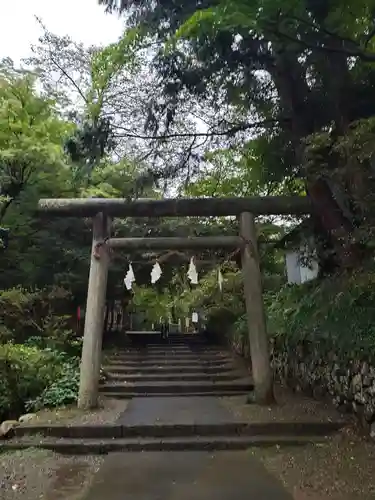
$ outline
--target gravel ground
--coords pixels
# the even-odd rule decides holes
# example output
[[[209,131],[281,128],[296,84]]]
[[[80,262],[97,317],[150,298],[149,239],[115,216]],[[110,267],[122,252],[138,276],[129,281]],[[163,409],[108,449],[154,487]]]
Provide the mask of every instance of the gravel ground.
[[[44,450],[29,449],[24,451],[0,454],[0,500],[81,500],[87,491],[93,477],[105,458],[101,456],[63,456]]]
[[[104,460],[105,456],[64,456],[45,450],[30,449],[22,451],[18,451],[10,453],[0,453],[0,500],[81,500],[86,492],[91,480]],[[83,412],[74,407],[70,407],[51,410],[42,410],[29,424],[49,424],[60,423],[66,425],[102,424],[115,423],[121,413],[126,410],[129,401],[106,398],[102,398],[100,402],[100,408],[89,412]]]
[[[375,500],[375,447],[373,443],[364,441],[357,437],[339,436],[324,445],[311,445],[306,447],[288,448],[256,449],[249,451],[252,455],[261,460],[267,469],[274,475],[280,478],[288,490],[292,493],[294,500]]]
[[[300,421],[331,421],[348,419],[348,426],[326,443],[299,447],[290,447],[256,448],[248,451],[255,457],[262,461],[267,469],[274,475],[280,478],[295,500],[375,500],[375,443],[360,437],[356,431],[352,420],[339,414],[332,405],[314,400],[292,392],[281,386],[277,386],[275,393],[278,406],[264,407],[252,404],[246,404],[246,398],[242,397],[222,398],[222,402],[238,419],[251,422]]]
[[[305,397],[303,395],[294,393],[288,389],[280,385],[275,385],[275,394],[277,405],[269,407],[246,403],[246,396],[227,397],[223,397],[221,401],[236,417],[246,421],[255,422],[288,421],[292,422],[315,421],[325,422],[329,421],[346,420],[350,421],[349,416],[344,416],[338,413],[336,409],[332,405]]]
[[[93,425],[98,424],[108,424],[115,423],[118,418],[126,409],[129,403],[129,400],[120,400],[108,398],[101,398],[99,409],[86,412],[78,410],[75,406],[50,410],[43,410],[37,413],[35,418],[29,424],[45,424],[62,423],[68,425],[82,425],[89,424]]]

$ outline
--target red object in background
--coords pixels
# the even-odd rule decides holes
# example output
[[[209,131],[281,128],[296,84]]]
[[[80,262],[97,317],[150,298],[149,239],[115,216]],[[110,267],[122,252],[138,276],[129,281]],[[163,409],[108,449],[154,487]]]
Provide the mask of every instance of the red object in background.
[[[81,321],[80,322],[81,318],[81,309],[79,305],[77,308],[77,333],[81,332],[80,331]]]

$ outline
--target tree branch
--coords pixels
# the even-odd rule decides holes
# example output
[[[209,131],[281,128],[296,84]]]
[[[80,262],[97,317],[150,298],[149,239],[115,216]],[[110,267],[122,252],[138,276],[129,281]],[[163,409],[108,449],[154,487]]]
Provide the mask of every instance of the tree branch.
[[[268,126],[273,124],[277,124],[281,121],[272,119],[249,123],[243,123],[226,130],[213,130],[208,132],[174,133],[155,135],[145,135],[128,132],[126,128],[117,125],[113,125],[114,129],[124,130],[124,132],[120,134],[116,134],[117,137],[124,137],[135,138],[145,140],[162,140],[176,138],[188,138],[207,137],[233,135],[240,131],[244,131],[260,127]]]
[[[88,104],[87,98],[85,96],[79,87],[71,76],[60,66],[50,53],[50,59],[51,61],[62,73],[72,84],[78,92],[86,104]]]
[[[358,45],[353,39],[340,35],[330,30],[323,26],[317,24],[309,19],[305,19],[301,17],[293,15],[287,15],[282,17],[283,21],[289,19],[305,25],[313,29],[318,33],[323,33],[327,35],[342,41],[350,43],[354,45]]]
[[[298,38],[291,35],[282,31],[277,28],[272,28],[274,34],[283,38],[287,40],[301,45],[308,49],[313,50],[329,53],[335,53],[345,55],[348,57],[353,57],[358,58],[366,62],[375,62],[375,53],[372,53],[364,51],[353,41],[350,42],[353,43],[353,48],[345,47],[345,41],[342,37],[343,46],[341,47],[327,45],[323,45],[311,43],[301,38]],[[331,34],[331,36],[335,36],[335,38],[341,38],[336,35]]]
[[[372,39],[374,38],[375,34],[375,26],[369,33],[366,37],[365,40],[365,47],[367,48]]]

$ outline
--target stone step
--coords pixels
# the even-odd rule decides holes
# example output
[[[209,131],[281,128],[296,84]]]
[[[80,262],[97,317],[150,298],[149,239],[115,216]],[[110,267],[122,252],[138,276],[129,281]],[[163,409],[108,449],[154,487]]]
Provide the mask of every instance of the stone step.
[[[126,393],[124,392],[114,391],[112,392],[105,392],[105,396],[109,398],[118,399],[129,399],[145,397],[165,397],[172,398],[177,397],[181,394],[174,392],[160,392],[140,393],[135,391]],[[220,390],[216,389],[211,391],[203,392],[197,391],[193,389],[191,391],[182,393],[184,397],[218,397],[241,396],[249,394],[249,390]]]
[[[192,348],[190,347],[199,348],[203,348],[207,347],[207,342],[198,340],[197,339],[193,340],[192,339],[188,340],[178,340],[169,338],[168,340],[156,342],[152,342],[152,338],[149,338],[149,340],[146,344],[148,348],[158,348],[179,347],[185,347]]]
[[[161,359],[153,360],[147,357],[140,360],[128,360],[123,362],[119,361],[112,361],[110,360],[106,361],[107,366],[120,365],[132,367],[133,366],[138,366],[141,362],[142,366],[155,366],[164,365],[180,367],[180,368],[192,366],[197,366],[201,367],[203,365],[217,366],[229,361],[229,359],[221,359],[205,361],[195,357],[191,361],[186,359],[182,360],[175,360]]]
[[[67,425],[54,424],[40,425],[23,425],[13,430],[16,438],[35,436],[70,439],[98,439],[141,438],[187,437],[202,436],[206,437],[221,436],[297,436],[327,436],[336,432],[345,426],[345,422],[279,422],[257,423],[233,422],[213,424],[162,424],[140,425],[103,424]]]
[[[148,357],[140,357],[138,358],[126,359],[106,360],[107,366],[118,365],[132,366],[141,364],[147,366],[158,365],[169,365],[186,366],[217,365],[230,363],[234,364],[232,359],[228,358],[213,359],[211,358],[204,359],[204,358],[183,358],[175,357],[177,358],[169,357],[158,358]]]
[[[217,352],[206,352],[196,353],[189,351],[184,352],[178,351],[157,351],[153,352],[153,351],[148,350],[146,351],[140,351],[119,353],[111,356],[108,358],[114,360],[118,359],[123,360],[127,360],[143,358],[145,359],[150,358],[173,359],[177,358],[186,359],[198,359],[202,358],[206,359],[223,359],[221,358],[234,359],[229,353]]]
[[[168,344],[162,343],[164,344],[149,344],[146,346],[142,348],[142,350],[151,351],[183,351],[181,352],[187,351],[191,352],[192,349],[189,344],[185,343],[186,344]],[[204,345],[200,346],[199,345],[199,349],[204,350],[210,350],[218,352],[223,350],[222,349],[218,349],[215,347],[202,346]]]
[[[184,361],[187,362],[203,360],[212,361],[228,360],[233,361],[233,359],[230,355],[226,354],[203,354],[199,355],[190,353],[181,354],[177,353],[173,353],[155,354],[151,353],[137,354],[139,353],[132,355],[124,355],[108,357],[106,359],[110,362],[114,363],[119,362],[124,363],[128,362],[141,360],[146,361],[176,361],[180,362]]]
[[[126,381],[130,383],[139,382],[176,381],[207,381],[236,380],[243,377],[245,373],[235,371],[224,373],[209,374],[205,372],[189,373],[184,373],[165,374],[160,372],[154,374],[130,373],[132,374],[107,372],[107,381]]]
[[[159,354],[161,355],[167,353],[186,354],[191,354],[194,352],[187,346],[167,346],[163,348],[164,347],[154,347],[146,346],[148,347],[142,349],[138,351],[146,354],[150,353],[153,354]],[[118,354],[122,354],[121,352]]]
[[[180,333],[174,332],[169,332],[169,337],[172,339],[186,340],[191,339],[196,339],[203,340],[205,339],[203,335],[197,333],[193,334]],[[160,329],[154,330],[149,329],[151,330],[126,330],[126,335],[137,336],[145,335],[160,337]]]
[[[140,352],[157,351],[161,352],[170,351],[183,352],[187,351],[188,352],[192,352],[192,350],[189,346],[184,344],[182,345],[177,345],[163,344],[157,345],[147,344],[146,346],[130,347],[118,349],[117,353],[133,353]],[[203,347],[202,350],[209,349],[215,350],[216,352],[223,351],[219,349]]]
[[[177,345],[181,346],[198,345],[204,345],[207,343],[203,340],[199,339],[189,339],[169,337],[169,338],[162,341],[160,338],[160,333],[156,333],[138,334],[138,333],[133,335],[129,335],[130,339],[135,342],[142,340],[146,341],[148,346],[157,347],[162,347],[168,345]]]
[[[150,351],[168,351],[195,352],[207,350],[208,346],[204,345],[181,343],[167,343],[155,345],[147,343],[136,343],[132,342],[131,349],[137,350]],[[221,349],[221,353],[226,350]]]
[[[39,438],[17,439],[0,443],[0,452],[19,450],[30,448],[35,448],[51,450],[59,453],[76,455],[104,454],[123,451],[133,452],[152,451],[210,451],[233,450],[243,450],[255,447],[294,446],[302,446],[315,443],[325,443],[330,438],[319,436],[216,436],[207,437],[193,436],[180,438],[176,437],[168,438],[134,438],[104,439],[100,440],[92,439],[85,440],[79,439]]]
[[[159,347],[171,345],[200,346],[208,346],[207,340],[202,338],[184,337],[180,338],[169,335],[169,338],[165,340],[161,340],[160,334],[157,336],[152,336],[149,341],[149,345],[155,347]]]
[[[173,344],[180,345],[188,345],[192,342],[200,344],[206,342],[200,338],[186,338],[182,336],[169,335],[169,338],[165,340],[161,340],[160,333],[156,334],[157,333],[153,333],[148,337],[150,338],[149,345],[154,346],[161,346]]]
[[[197,349],[192,346],[184,345],[171,345],[167,344],[167,345],[154,346],[150,345],[145,346],[136,348],[136,347],[120,349],[113,355],[131,354],[144,353],[159,353],[161,354],[174,352],[177,353],[189,353],[196,354],[200,353],[227,354],[230,352],[225,350],[218,348],[204,346]]]
[[[211,358],[215,359],[219,358],[219,359],[223,357],[233,359],[229,353],[217,352],[206,352],[196,353],[189,351],[174,351],[176,350],[170,351],[152,351],[148,350],[150,351],[146,351],[139,353],[134,353],[134,358],[143,357],[166,357],[171,358],[175,357],[188,358]],[[126,353],[120,354],[120,358],[122,356],[126,357]]]
[[[141,364],[138,366],[114,365],[110,366],[104,366],[103,370],[108,373],[123,373],[156,374],[171,374],[176,373],[180,374],[185,373],[201,373],[203,368],[205,373],[210,374],[225,373],[233,371],[233,364],[228,364],[216,366],[184,366],[186,367],[165,365],[157,366],[145,367]]]
[[[194,358],[183,358],[175,357],[177,358],[170,357],[156,358],[150,357],[142,357],[129,359],[120,359],[106,360],[105,362],[107,366],[120,365],[132,367],[133,366],[138,366],[142,363],[142,366],[150,366],[157,365],[155,366],[169,365],[181,367],[182,366],[211,366],[227,364],[234,364],[232,358],[222,358],[218,359],[208,358],[207,359],[194,357]]]
[[[160,348],[171,347],[169,348],[181,347],[185,347],[195,346],[197,347],[204,346],[204,344],[196,343],[189,343],[185,341],[170,341],[172,340],[157,343],[151,341],[156,337],[152,337],[148,335],[149,336],[138,336],[140,337],[135,336],[130,338],[132,346],[135,348],[140,347],[145,348],[147,347]]]
[[[198,392],[202,393],[207,392],[214,393],[224,391],[228,392],[249,391],[253,389],[252,383],[247,379],[237,379],[237,380],[225,382],[226,381],[220,381],[216,383],[210,380],[200,381],[183,381],[172,383],[168,381],[164,381],[141,383],[105,383],[100,387],[100,391],[104,394],[108,392],[113,393],[129,393],[146,394],[157,393],[161,394],[166,393],[182,394],[194,392]]]
[[[171,353],[167,353],[155,355],[151,353],[144,354],[122,355],[112,357],[107,359],[109,363],[119,363],[136,362],[143,361],[156,362],[156,363],[160,361],[165,362],[176,362],[184,361],[188,362],[193,361],[213,362],[222,361],[233,361],[233,358],[228,355],[218,354],[207,354],[198,355],[190,353],[182,354]]]

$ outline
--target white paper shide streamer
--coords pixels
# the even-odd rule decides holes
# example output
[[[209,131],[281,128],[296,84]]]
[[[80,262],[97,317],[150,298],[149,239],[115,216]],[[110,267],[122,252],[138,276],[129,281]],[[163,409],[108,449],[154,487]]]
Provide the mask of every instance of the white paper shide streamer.
[[[157,282],[160,278],[162,274],[162,270],[159,263],[160,262],[156,262],[153,267],[151,273],[151,283],[153,284]]]
[[[190,261],[189,268],[187,274],[187,275],[189,279],[192,284],[198,284],[198,275],[194,260],[194,257],[192,257]]]
[[[133,269],[131,263],[129,264],[129,268],[126,275],[124,279],[124,284],[127,290],[131,290],[133,282],[135,282],[135,277]]]
[[[218,284],[220,291],[222,291],[223,285],[223,277],[220,267],[218,270]]]

